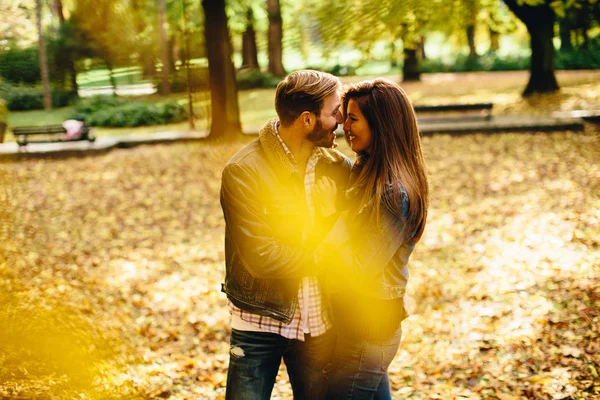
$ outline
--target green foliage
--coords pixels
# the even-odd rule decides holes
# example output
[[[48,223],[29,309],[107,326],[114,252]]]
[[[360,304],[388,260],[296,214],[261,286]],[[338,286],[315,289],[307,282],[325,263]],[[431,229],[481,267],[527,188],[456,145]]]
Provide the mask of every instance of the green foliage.
[[[598,36],[589,43],[588,48],[580,48],[567,52],[557,52],[555,56],[555,65],[556,69],[563,70],[590,69],[600,69],[600,36]]]
[[[81,99],[75,108],[75,112],[85,114],[92,114],[99,111],[106,109],[115,108],[122,106],[128,103],[125,99],[114,96],[94,96],[86,99]]]
[[[257,88],[272,88],[276,87],[280,80],[280,79],[274,76],[269,73],[254,69],[245,69],[237,71],[236,76],[237,81],[239,90],[245,90]]]
[[[131,101],[117,97],[111,96],[97,96],[87,99],[81,100],[72,114],[71,118],[84,121],[93,126],[118,127],[130,127],[162,124],[181,121],[187,118],[187,111],[185,107],[176,102],[167,102],[160,104],[138,101]]]
[[[332,68],[326,69],[326,72],[328,72],[336,76],[352,76],[356,75],[356,69],[354,66],[350,65],[345,65],[335,64]]]
[[[7,106],[10,111],[22,111],[44,109],[43,96],[43,91],[41,86],[13,85],[6,83],[0,83],[0,97],[6,101]],[[72,92],[59,88],[55,87],[51,89],[52,103],[52,107],[63,107],[69,104],[74,96]]]
[[[426,73],[449,72],[495,71],[526,70],[529,66],[529,57],[507,56],[503,56],[493,53],[489,53],[474,59],[464,54],[459,54],[453,62],[445,62],[439,59],[428,59],[422,62],[420,66],[420,71]]]
[[[139,50],[135,40],[134,13],[130,12],[119,0],[107,0],[99,2],[95,0],[78,0],[70,20],[76,24],[76,28],[86,44],[86,51],[91,53],[102,59],[113,67],[127,64],[132,54]],[[81,43],[82,39],[77,41]]]
[[[41,81],[41,77],[39,65],[38,51],[37,47],[30,47],[26,48],[12,47],[7,51],[0,54],[0,76],[8,82],[19,84],[35,84]]]
[[[530,62],[529,57],[511,56],[494,56],[490,65],[489,70],[494,71],[502,71],[521,70],[525,70],[529,68]],[[484,56],[484,59],[489,58],[489,56]]]

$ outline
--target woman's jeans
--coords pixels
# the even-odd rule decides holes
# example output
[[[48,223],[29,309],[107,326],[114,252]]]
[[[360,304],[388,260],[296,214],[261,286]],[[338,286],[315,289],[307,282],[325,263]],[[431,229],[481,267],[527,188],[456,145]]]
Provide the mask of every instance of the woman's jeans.
[[[392,398],[387,372],[388,367],[395,356],[399,346],[402,332],[400,327],[389,339],[379,341],[369,340],[352,337],[342,332],[337,332],[337,340],[328,375],[329,387],[327,399],[332,400],[350,399],[355,400],[391,400]]]
[[[322,335],[314,337],[307,335],[304,342],[297,340],[288,339],[274,333],[243,331],[232,329],[231,337],[230,358],[227,381],[226,400],[269,400],[271,395],[282,358],[286,365],[295,400],[324,400],[327,389],[327,382],[324,371],[331,358],[334,345],[335,335],[332,330]]]

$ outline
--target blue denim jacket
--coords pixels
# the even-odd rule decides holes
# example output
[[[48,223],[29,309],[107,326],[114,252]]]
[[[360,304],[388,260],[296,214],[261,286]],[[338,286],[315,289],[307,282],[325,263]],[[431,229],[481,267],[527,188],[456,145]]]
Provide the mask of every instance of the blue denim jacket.
[[[409,277],[408,262],[415,245],[412,239],[415,234],[407,233],[404,221],[398,218],[382,204],[380,222],[378,226],[371,220],[369,211],[373,208],[370,204],[356,212],[348,211],[342,213],[327,236],[316,251],[318,261],[329,264],[332,291],[351,291],[371,297],[386,300],[401,298],[404,294]],[[402,210],[405,221],[408,216],[409,208],[409,199],[403,186],[401,186],[402,196]]]

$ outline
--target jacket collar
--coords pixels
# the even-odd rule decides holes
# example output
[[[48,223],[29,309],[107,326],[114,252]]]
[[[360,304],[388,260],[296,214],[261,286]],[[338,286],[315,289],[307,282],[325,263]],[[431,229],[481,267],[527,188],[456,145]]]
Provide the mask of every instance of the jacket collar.
[[[279,119],[275,118],[268,121],[259,133],[259,141],[264,150],[269,163],[273,165],[278,173],[288,176],[298,172],[297,166],[286,153],[277,137],[277,127],[279,123]],[[346,158],[342,153],[334,149],[326,148],[320,148],[321,152],[321,159],[330,164],[343,162]]]

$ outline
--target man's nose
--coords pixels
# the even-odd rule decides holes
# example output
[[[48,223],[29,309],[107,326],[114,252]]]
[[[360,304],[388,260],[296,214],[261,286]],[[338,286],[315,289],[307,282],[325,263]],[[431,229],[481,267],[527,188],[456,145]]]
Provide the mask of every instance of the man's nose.
[[[344,121],[343,116],[341,112],[338,112],[336,115],[336,122],[337,124],[341,124],[345,122]]]

